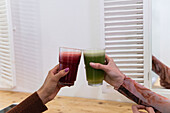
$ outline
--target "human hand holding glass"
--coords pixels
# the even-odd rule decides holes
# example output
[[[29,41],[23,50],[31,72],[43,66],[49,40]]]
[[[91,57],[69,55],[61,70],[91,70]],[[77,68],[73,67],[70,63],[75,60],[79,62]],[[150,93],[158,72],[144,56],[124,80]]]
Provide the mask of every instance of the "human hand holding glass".
[[[90,66],[96,69],[100,69],[104,71],[105,71],[106,74],[104,80],[108,83],[116,88],[119,88],[120,86],[123,82],[125,76],[119,69],[114,62],[113,59],[112,59],[106,55],[105,56],[107,63],[107,65],[105,65],[98,63],[92,63],[91,61]]]
[[[37,92],[37,93],[42,101],[43,103],[44,104],[45,104],[53,99],[54,99],[54,98],[57,94],[59,91],[61,87],[63,87],[60,83],[59,85],[59,81],[61,77],[63,77],[68,74],[69,70],[69,68],[66,68],[60,71],[59,70],[59,65],[55,66],[52,70],[49,71],[48,76],[47,76],[45,81],[43,85]]]

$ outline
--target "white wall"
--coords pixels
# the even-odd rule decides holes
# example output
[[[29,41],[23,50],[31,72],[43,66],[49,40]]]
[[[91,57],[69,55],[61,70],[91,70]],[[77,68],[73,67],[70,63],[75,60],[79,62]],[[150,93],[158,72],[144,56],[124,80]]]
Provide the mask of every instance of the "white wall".
[[[93,45],[98,45],[99,41],[99,40],[94,42],[93,40],[96,39],[100,39],[100,34],[99,36],[100,31],[98,29],[98,16],[90,14],[94,10],[89,8],[91,8],[91,2],[88,0],[81,0],[83,1],[75,0],[71,1],[65,0],[52,0],[48,1],[46,0],[42,0],[41,3],[41,27],[42,31],[41,35],[43,40],[42,39],[43,48],[44,66],[45,72],[48,70],[45,70],[53,65],[51,64],[55,65],[58,61],[58,48],[61,46],[73,47],[78,48],[87,48],[92,46]],[[92,22],[91,18],[95,19]],[[97,5],[93,7],[97,7]]]

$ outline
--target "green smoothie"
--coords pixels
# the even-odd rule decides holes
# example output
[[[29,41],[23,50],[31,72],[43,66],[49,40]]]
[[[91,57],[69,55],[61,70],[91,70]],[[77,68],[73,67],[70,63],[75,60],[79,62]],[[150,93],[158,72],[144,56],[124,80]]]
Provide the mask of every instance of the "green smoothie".
[[[85,50],[84,53],[84,59],[86,71],[87,81],[88,81],[88,85],[93,86],[95,86],[102,85],[104,78],[104,71],[102,70],[95,69],[90,66],[89,63],[91,62],[104,64],[105,62],[105,50]]]

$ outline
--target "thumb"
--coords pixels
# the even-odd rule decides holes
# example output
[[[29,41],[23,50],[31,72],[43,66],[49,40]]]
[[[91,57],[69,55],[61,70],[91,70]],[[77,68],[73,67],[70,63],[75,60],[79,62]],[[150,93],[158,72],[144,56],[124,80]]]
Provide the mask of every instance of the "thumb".
[[[69,70],[69,68],[66,68],[60,71],[56,74],[55,75],[58,81],[59,81],[60,78],[63,77],[68,74]]]
[[[90,66],[95,69],[100,69],[105,71],[106,73],[107,69],[106,65],[102,65],[104,64],[90,62]]]

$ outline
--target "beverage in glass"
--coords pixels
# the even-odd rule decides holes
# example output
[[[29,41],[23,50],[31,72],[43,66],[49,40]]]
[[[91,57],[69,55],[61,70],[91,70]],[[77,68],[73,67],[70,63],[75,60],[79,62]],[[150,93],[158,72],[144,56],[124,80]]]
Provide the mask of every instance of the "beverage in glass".
[[[81,51],[80,49],[68,48],[64,47],[60,47],[59,60],[59,70],[66,69],[64,68],[69,68],[69,73],[65,76],[63,77],[59,80],[60,84],[64,85],[65,86],[70,86],[74,85],[75,80],[76,82],[77,72],[81,56]]]
[[[85,50],[83,51],[84,57],[85,66],[86,70],[86,75],[88,83],[88,85],[93,86],[97,86],[102,85],[104,78],[104,71],[99,69],[95,69],[90,66],[89,63],[91,62],[95,63],[99,63],[104,64],[105,62],[105,50],[103,49],[88,49],[90,50]]]

